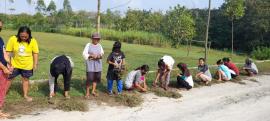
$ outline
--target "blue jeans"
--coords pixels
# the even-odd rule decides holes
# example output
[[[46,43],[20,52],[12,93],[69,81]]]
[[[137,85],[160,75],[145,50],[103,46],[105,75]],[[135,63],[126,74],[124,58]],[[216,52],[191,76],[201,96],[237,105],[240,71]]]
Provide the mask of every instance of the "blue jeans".
[[[119,93],[122,93],[123,85],[123,84],[122,80],[117,80],[117,89]],[[111,93],[113,89],[113,81],[115,80],[108,80],[107,85],[107,90]]]

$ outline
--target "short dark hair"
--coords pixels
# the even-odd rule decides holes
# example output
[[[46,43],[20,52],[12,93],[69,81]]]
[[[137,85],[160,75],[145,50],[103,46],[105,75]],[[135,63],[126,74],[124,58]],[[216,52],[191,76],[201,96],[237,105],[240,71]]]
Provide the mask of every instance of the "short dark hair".
[[[199,62],[201,60],[205,62],[205,59],[203,58],[199,58]]]
[[[113,45],[112,51],[115,52],[121,52],[121,42],[119,41],[115,41],[115,43]]]
[[[3,22],[1,18],[0,21],[1,22]]]
[[[32,37],[30,28],[26,26],[21,26],[19,29],[17,34],[18,42],[21,42],[22,41],[20,37],[20,33],[24,32],[28,33],[29,37],[27,41],[28,45],[31,41]]]
[[[216,64],[219,65],[223,64],[223,61],[221,59],[217,61]]]
[[[164,69],[165,63],[163,60],[164,59],[160,59],[158,62],[158,66],[160,69]]]
[[[225,57],[221,60],[224,62],[230,62],[230,58],[229,57]]]
[[[142,65],[141,68],[141,70],[145,70],[143,71],[147,72],[149,71],[149,66],[147,65]]]
[[[246,58],[245,62],[247,65],[251,65],[252,63],[252,59],[248,58]]]

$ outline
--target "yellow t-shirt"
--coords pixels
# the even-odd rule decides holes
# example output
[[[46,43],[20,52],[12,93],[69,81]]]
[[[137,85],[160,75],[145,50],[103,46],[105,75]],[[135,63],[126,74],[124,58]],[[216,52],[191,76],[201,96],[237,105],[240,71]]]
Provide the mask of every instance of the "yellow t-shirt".
[[[32,70],[33,68],[33,53],[39,53],[38,45],[36,40],[33,38],[32,38],[30,43],[29,44],[26,42],[18,42],[16,36],[12,36],[8,41],[6,48],[6,51],[9,52],[13,52],[13,56],[11,60],[11,63],[14,68],[16,68],[26,70]]]

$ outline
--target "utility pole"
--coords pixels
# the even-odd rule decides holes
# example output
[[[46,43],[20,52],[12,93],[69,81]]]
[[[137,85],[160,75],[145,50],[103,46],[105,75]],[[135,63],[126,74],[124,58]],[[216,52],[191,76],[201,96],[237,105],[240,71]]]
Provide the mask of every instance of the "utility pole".
[[[204,56],[205,60],[206,62],[207,60],[207,58],[208,54],[207,56],[208,51],[207,53],[208,49],[208,39],[209,27],[210,23],[211,11],[211,0],[209,0],[208,14],[208,18],[207,23],[206,33],[205,46],[205,58]]]
[[[98,1],[97,10],[97,15],[96,28],[97,33],[100,33],[100,4],[101,4],[100,0],[96,0]]]

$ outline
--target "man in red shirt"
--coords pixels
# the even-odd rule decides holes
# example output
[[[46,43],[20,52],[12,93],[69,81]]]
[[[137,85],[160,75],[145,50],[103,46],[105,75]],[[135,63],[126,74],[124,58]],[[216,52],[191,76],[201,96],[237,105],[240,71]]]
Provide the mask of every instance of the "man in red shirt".
[[[239,74],[239,70],[237,66],[232,62],[231,62],[230,58],[226,57],[223,58],[224,65],[228,67],[230,70],[232,78],[234,78],[238,76]]]

